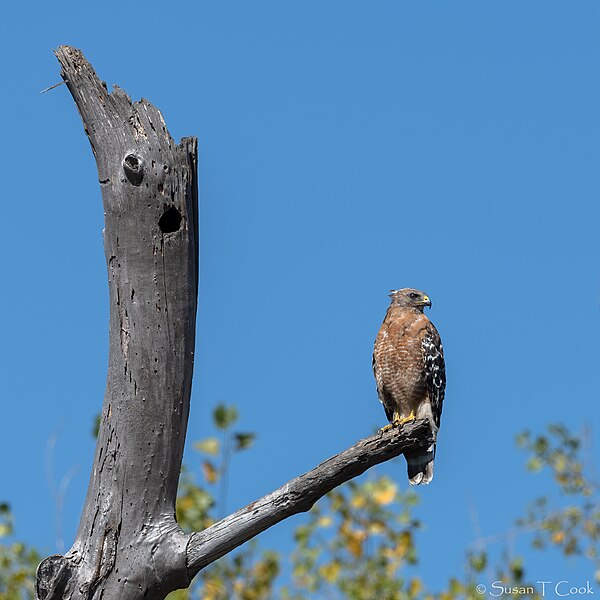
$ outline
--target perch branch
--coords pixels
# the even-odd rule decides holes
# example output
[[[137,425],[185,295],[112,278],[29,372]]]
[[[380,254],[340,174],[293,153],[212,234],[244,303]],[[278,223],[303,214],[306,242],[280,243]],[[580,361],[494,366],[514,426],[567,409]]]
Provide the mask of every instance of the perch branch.
[[[206,566],[275,524],[295,514],[308,511],[316,501],[336,487],[363,473],[371,467],[398,456],[407,450],[430,444],[433,440],[427,419],[406,423],[402,428],[380,433],[359,441],[353,446],[323,462],[310,471],[293,479],[276,490],[200,532],[193,533],[187,546],[187,564],[190,579]]]

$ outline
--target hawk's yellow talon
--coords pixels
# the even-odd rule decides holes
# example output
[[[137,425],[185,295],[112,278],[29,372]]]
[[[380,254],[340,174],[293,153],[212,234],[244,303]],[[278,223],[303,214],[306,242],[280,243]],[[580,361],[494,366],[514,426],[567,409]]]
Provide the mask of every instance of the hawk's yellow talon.
[[[390,430],[390,429],[399,427],[406,423],[416,419],[416,417],[413,410],[407,417],[403,418],[400,417],[399,413],[395,411],[393,414],[392,421],[388,424],[379,430],[381,434],[384,433]]]
[[[416,419],[416,417],[413,410],[407,417],[406,417],[400,420],[399,419],[398,426],[399,426]]]

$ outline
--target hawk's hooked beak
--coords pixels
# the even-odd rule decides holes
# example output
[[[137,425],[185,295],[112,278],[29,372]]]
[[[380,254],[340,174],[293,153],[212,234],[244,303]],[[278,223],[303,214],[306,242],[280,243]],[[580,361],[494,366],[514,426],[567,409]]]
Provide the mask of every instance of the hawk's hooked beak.
[[[424,295],[423,298],[422,302],[423,306],[427,306],[431,308],[432,304],[430,298],[426,295]]]

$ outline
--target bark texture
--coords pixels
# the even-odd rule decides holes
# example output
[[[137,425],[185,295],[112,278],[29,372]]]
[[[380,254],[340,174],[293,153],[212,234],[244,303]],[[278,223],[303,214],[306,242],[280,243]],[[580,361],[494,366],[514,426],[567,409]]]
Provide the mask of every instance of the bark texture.
[[[110,308],[108,377],[93,468],[76,540],[65,557],[50,557],[40,566],[36,591],[39,599],[78,598],[160,598],[173,589],[187,586],[186,551],[187,539],[175,522],[175,501],[187,425],[193,363],[197,292],[198,236],[197,213],[197,140],[189,137],[176,144],[171,137],[160,112],[144,99],[133,104],[121,88],[109,93],[79,49],[61,47],[55,52],[62,67],[62,74],[80,113],[96,159],[105,215],[104,245],[108,269]]]
[[[188,417],[193,363],[198,274],[197,139],[188,137],[175,145],[158,110],[145,100],[134,103],[117,87],[110,95],[80,51],[65,45],[56,51],[63,76],[79,110],[96,159],[105,215],[104,241],[108,272],[110,309],[108,377],[96,450],[86,499],[74,545],[66,554],[47,557],[38,568],[35,593],[39,600],[161,600],[172,590],[187,586],[198,571],[277,522],[308,509],[323,495],[372,466],[433,441],[428,421],[418,421],[369,437],[204,531],[185,535],[175,521],[175,503]]]

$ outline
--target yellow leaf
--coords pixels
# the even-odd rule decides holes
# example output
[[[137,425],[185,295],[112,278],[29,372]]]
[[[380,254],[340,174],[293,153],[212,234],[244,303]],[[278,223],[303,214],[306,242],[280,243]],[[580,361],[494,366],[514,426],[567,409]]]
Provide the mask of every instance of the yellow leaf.
[[[449,589],[451,594],[455,597],[463,593],[463,586],[456,578],[452,577],[450,580],[449,585]]]
[[[327,516],[323,516],[318,520],[317,525],[320,527],[329,527],[332,523],[333,521],[331,517]]]
[[[363,542],[366,537],[366,533],[362,531],[350,530],[346,536],[346,542],[348,550],[354,557],[359,558],[362,556],[363,550]]]
[[[368,531],[370,534],[377,535],[381,534],[385,531],[385,527],[382,523],[377,521],[374,521],[368,524]]]
[[[556,544],[560,544],[564,542],[565,538],[565,533],[562,531],[557,531],[553,533],[552,538],[552,542]]]
[[[202,600],[216,600],[224,587],[221,581],[217,579],[209,579],[205,581],[204,587],[202,591]]]
[[[202,471],[205,478],[208,483],[213,484],[217,481],[218,477],[218,473],[215,467],[208,461],[204,461],[201,466]]]
[[[332,562],[327,564],[320,567],[319,572],[320,576],[324,578],[328,583],[334,583],[337,579],[341,568],[339,562]]]
[[[234,589],[234,593],[237,595],[241,594],[245,587],[245,584],[243,580],[237,579],[234,583],[233,587]]]
[[[384,481],[378,490],[375,491],[374,495],[374,499],[377,504],[382,505],[387,505],[394,501],[397,491],[397,486],[393,483],[388,481]]]
[[[600,531],[600,526],[598,525],[594,522],[590,520],[584,522],[584,530],[587,534],[591,536],[595,535],[596,530]]]
[[[354,508],[359,509],[364,508],[366,505],[366,500],[364,496],[360,495],[357,495],[352,498],[351,502],[351,506]]]
[[[177,590],[172,592],[167,596],[166,600],[189,600],[189,594],[187,590]]]
[[[203,439],[194,443],[194,447],[195,449],[210,455],[214,456],[218,455],[219,451],[219,439],[212,437]]]
[[[404,531],[400,534],[398,542],[394,550],[394,554],[398,557],[402,557],[406,555],[412,544],[412,537],[409,531]]]
[[[567,466],[567,461],[565,456],[561,454],[559,454],[555,459],[555,465],[554,463],[555,468],[559,473],[563,473],[566,470]]]
[[[418,595],[422,588],[422,581],[418,578],[414,578],[410,580],[409,591],[409,596],[414,597]]]

